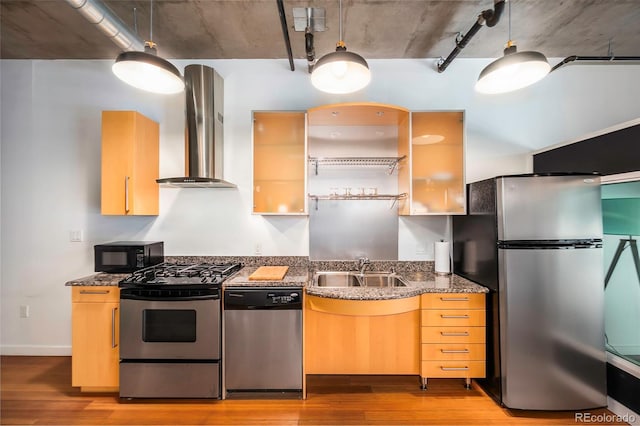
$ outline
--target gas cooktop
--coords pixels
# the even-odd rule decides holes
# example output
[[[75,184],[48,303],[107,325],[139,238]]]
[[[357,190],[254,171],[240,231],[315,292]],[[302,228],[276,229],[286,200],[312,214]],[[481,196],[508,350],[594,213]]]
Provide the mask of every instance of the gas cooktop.
[[[165,288],[169,287],[211,287],[220,286],[224,280],[242,268],[242,264],[238,263],[213,264],[207,263],[188,264],[172,263],[163,263],[158,265],[153,266],[136,271],[124,279],[120,283],[120,287],[161,287]]]

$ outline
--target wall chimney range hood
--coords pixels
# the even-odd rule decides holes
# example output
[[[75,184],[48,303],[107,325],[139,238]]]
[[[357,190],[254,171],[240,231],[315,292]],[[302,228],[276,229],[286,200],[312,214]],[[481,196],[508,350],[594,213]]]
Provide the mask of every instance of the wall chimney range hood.
[[[186,100],[185,176],[157,179],[158,183],[164,187],[193,188],[236,188],[235,184],[223,180],[223,121],[224,83],[223,79],[214,69],[204,65],[192,64],[185,67],[184,73]]]

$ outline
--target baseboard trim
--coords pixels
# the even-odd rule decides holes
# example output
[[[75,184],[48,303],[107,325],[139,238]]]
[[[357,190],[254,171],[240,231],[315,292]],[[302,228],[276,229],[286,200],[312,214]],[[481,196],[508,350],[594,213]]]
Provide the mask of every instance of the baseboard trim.
[[[71,346],[56,346],[34,345],[2,345],[0,348],[0,354],[3,355],[32,356],[71,356]]]
[[[640,426],[640,414],[636,413],[614,399],[610,397],[607,398],[608,405],[608,409],[612,412],[626,421],[631,425]]]
[[[640,366],[637,365],[631,362],[619,355],[609,352],[606,353],[608,363],[622,370],[639,379],[640,379]]]

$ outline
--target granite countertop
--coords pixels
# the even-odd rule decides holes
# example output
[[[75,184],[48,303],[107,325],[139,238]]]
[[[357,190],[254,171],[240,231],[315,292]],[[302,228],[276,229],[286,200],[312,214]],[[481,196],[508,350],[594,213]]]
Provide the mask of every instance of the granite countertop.
[[[123,273],[125,274],[113,274],[100,272],[100,273],[95,274],[81,278],[71,280],[65,283],[66,286],[118,286],[119,282],[130,274]]]
[[[307,294],[321,297],[338,299],[359,300],[381,300],[405,298],[417,296],[426,293],[487,293],[489,289],[453,274],[440,276],[430,271],[413,271],[413,272],[398,273],[407,283],[407,287],[379,288],[355,287],[334,288],[318,287],[311,284],[307,286],[306,290]]]
[[[382,300],[412,297],[425,293],[487,293],[488,289],[456,275],[436,275],[433,271],[433,262],[405,261],[375,261],[369,266],[368,271],[388,271],[394,268],[407,284],[406,287],[379,288],[355,287],[333,288],[317,287],[311,282],[314,271],[345,271],[354,270],[355,263],[351,261],[308,261],[308,258],[297,257],[177,257],[165,260],[213,263],[218,262],[243,262],[246,266],[224,282],[223,287],[305,287],[307,294],[328,298],[358,300]],[[97,273],[89,276],[68,281],[65,285],[70,286],[117,286],[128,274]],[[249,280],[248,278],[259,266],[270,265],[291,265],[282,281]]]
[[[304,287],[307,285],[309,278],[308,268],[304,267],[290,267],[282,280],[277,281],[255,280],[249,280],[249,276],[259,267],[253,266],[249,266],[242,269],[233,276],[224,282],[223,287]]]

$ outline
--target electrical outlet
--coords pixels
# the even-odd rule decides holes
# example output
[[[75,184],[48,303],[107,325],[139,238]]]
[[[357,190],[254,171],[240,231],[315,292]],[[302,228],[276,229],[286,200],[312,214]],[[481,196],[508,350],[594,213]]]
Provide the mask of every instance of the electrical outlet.
[[[30,315],[30,309],[29,305],[20,305],[20,318],[28,318]]]
[[[69,231],[69,240],[72,242],[82,242],[83,240],[83,234],[82,230],[73,230]]]
[[[255,255],[261,255],[262,253],[262,247],[261,243],[256,243],[255,248]]]

